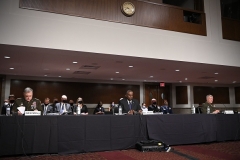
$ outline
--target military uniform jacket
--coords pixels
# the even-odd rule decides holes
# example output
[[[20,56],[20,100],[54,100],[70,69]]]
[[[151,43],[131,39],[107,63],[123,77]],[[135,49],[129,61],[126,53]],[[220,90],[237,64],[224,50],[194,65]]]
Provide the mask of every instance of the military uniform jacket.
[[[40,100],[36,98],[32,98],[29,102],[24,99],[26,98],[17,98],[15,101],[13,108],[13,111],[16,112],[19,110],[17,108],[21,106],[25,106],[25,111],[34,111],[35,109],[42,112],[41,102]]]
[[[202,112],[203,114],[207,114],[207,109],[208,105],[210,109],[210,113],[211,113],[216,110],[214,108],[213,106],[215,105],[208,103],[206,102],[202,104]]]

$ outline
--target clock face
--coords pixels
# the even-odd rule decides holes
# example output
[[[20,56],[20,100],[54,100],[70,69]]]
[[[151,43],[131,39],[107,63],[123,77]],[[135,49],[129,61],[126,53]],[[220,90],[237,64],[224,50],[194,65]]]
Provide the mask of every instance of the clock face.
[[[132,16],[135,12],[135,6],[130,2],[127,2],[123,3],[123,4],[121,8],[123,13],[127,16]]]

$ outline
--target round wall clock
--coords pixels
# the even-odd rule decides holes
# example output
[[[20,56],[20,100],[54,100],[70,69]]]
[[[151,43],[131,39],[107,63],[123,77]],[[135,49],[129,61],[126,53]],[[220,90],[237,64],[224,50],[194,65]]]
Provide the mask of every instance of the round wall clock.
[[[132,16],[135,12],[135,5],[134,7],[133,3],[129,2],[124,2],[121,7],[122,13],[127,16]]]

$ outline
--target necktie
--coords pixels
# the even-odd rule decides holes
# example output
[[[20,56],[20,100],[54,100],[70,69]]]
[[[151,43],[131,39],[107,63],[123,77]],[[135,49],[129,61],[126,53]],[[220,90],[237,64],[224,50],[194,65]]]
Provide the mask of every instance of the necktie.
[[[63,112],[65,109],[65,104],[63,103],[62,108]]]
[[[47,111],[47,106],[45,106],[44,113],[45,116]]]
[[[130,100],[129,102],[129,107],[130,111],[132,107],[132,102]]]

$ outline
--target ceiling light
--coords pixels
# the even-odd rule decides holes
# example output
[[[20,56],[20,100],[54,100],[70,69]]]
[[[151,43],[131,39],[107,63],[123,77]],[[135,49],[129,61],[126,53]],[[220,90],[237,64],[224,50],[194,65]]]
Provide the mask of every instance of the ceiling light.
[[[43,75],[46,76],[48,75]]]
[[[15,68],[8,68],[12,70]]]
[[[60,77],[62,76],[57,76]]]
[[[70,68],[66,68],[66,70],[70,70]]]
[[[236,83],[236,81],[233,81],[233,83]]]
[[[188,80],[188,78],[185,78],[185,80]]]
[[[182,81],[178,81],[181,83],[182,83]]]
[[[219,73],[215,72],[217,73],[213,73],[217,75]]]
[[[181,71],[177,69],[178,70],[174,70],[177,72]]]
[[[144,81],[146,81],[145,79]]]
[[[126,79],[121,79],[124,80]]]
[[[79,62],[74,62],[72,63],[77,64]]]
[[[118,74],[120,72],[114,72]]]
[[[153,78],[153,76],[150,76],[150,78]]]
[[[113,78],[109,79],[112,80],[113,80]]]
[[[215,80],[215,82],[218,82],[218,80]]]
[[[7,56],[4,56],[4,58],[9,59],[11,57]]]
[[[134,66],[129,66],[129,68],[132,68]]]

